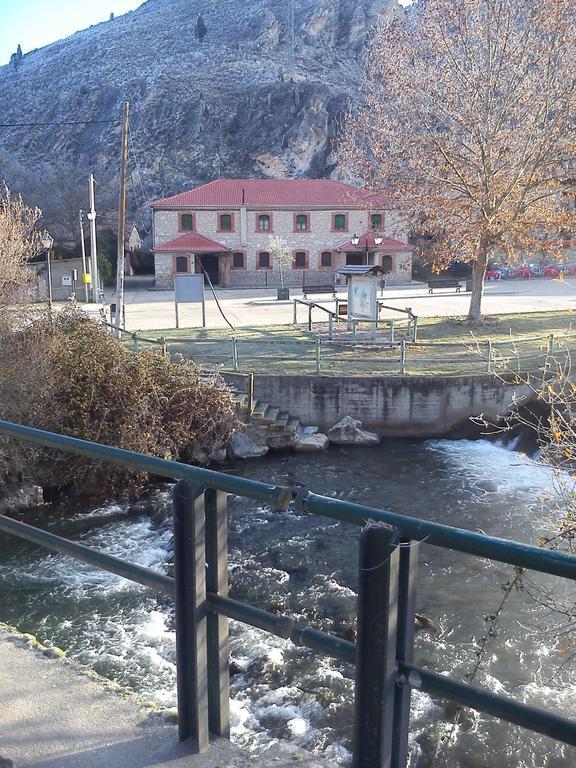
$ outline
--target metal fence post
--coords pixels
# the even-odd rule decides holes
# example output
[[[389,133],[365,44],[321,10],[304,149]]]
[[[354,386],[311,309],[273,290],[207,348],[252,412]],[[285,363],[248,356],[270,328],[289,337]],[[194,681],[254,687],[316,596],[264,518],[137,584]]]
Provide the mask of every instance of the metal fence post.
[[[320,374],[320,346],[321,342],[319,337],[316,337],[316,374]]]
[[[400,343],[400,372],[403,376],[405,374],[406,366],[406,343],[403,338]]]
[[[487,343],[487,372],[489,373],[491,372],[492,354],[492,343],[490,339],[489,339]]]
[[[293,300],[293,324],[296,325],[297,323],[297,301],[295,300]]]
[[[418,321],[418,316],[413,316],[413,325],[412,336],[412,340],[415,344],[417,341]]]
[[[386,525],[368,524],[361,537],[359,555],[358,628],[355,698],[354,751],[353,768],[396,768],[392,762],[392,753],[396,688],[396,646],[399,562],[398,531]]]
[[[331,313],[329,314],[328,325],[328,336],[329,340],[333,340],[333,314]]]
[[[312,329],[312,306],[311,302],[308,306],[308,330],[311,331]]]
[[[234,336],[232,339],[233,350],[233,366],[235,371],[239,371],[238,352],[237,340]]]
[[[178,733],[180,742],[189,739],[194,741],[198,752],[204,752],[209,745],[207,675],[206,613],[205,511],[202,486],[181,480],[175,485],[173,492],[174,518],[174,569],[176,592],[176,643],[177,665]]]
[[[418,542],[403,539],[400,543],[398,612],[397,660],[412,663],[414,643],[417,576],[419,546]],[[403,768],[407,765],[411,691],[411,687],[406,680],[400,680],[395,689],[395,717],[392,744],[392,767],[397,768]]]
[[[207,618],[208,696],[209,718],[209,730],[212,734],[226,738],[230,737],[229,633],[228,618],[210,611]],[[228,555],[227,532],[227,493],[208,488],[204,494],[206,521],[206,560],[207,564],[206,579],[207,592],[217,594],[224,597],[228,597]]]
[[[390,325],[390,342],[394,344],[395,338],[395,322],[393,319],[389,321]]]

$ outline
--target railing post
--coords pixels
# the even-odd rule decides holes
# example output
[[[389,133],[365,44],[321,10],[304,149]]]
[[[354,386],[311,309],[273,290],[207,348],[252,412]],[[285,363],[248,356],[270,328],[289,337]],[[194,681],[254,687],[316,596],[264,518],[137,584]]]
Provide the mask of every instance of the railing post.
[[[419,542],[402,539],[400,543],[399,578],[398,611],[397,660],[412,663],[414,642],[417,576],[419,547]],[[399,680],[395,690],[395,716],[392,745],[392,767],[397,768],[403,768],[407,765],[408,755],[408,742],[411,695],[411,686],[404,680]]]
[[[389,322],[390,324],[390,342],[393,344],[395,340],[395,322],[392,318]]]
[[[333,317],[332,313],[329,314],[328,327],[328,336],[329,340],[333,340]]]
[[[165,337],[161,337],[157,340],[160,342],[161,346],[161,350],[162,356],[166,358],[168,355],[167,349],[166,338]]]
[[[399,564],[398,531],[386,525],[368,524],[360,538],[359,565],[357,662],[356,669],[353,768],[400,768],[392,763],[392,753],[396,688],[396,646]]]
[[[403,338],[400,343],[400,371],[401,375],[405,375],[406,365],[406,343]]]
[[[133,342],[133,351],[134,353],[138,353],[139,349],[138,341],[138,337],[136,333],[135,332],[132,336]]]
[[[417,341],[418,322],[418,318],[417,316],[413,316],[413,323],[412,340],[415,344]]]
[[[490,339],[487,342],[487,372],[489,373],[491,372],[492,356],[492,343]]]
[[[296,325],[297,323],[297,302],[294,298],[293,303],[293,324]]]
[[[204,487],[181,480],[175,485],[173,493],[174,517],[174,569],[176,593],[176,637],[178,716],[178,734],[180,742],[189,739],[194,741],[198,752],[204,752],[209,745],[206,626],[207,622],[206,589],[205,528]]]
[[[254,409],[254,373],[250,372],[248,375],[248,401],[247,405],[248,409],[248,413],[251,417]]]
[[[321,344],[320,339],[319,337],[316,337],[316,374],[320,374],[320,348]]]
[[[308,304],[308,330],[311,331],[312,329],[312,304]]]
[[[235,371],[239,371],[238,353],[238,349],[236,336],[232,338],[233,352],[233,366]]]
[[[554,335],[550,334],[548,338],[547,349],[547,353],[550,354],[553,352],[554,346]]]
[[[209,732],[215,735],[226,738],[230,737],[229,633],[228,618],[210,611],[207,618],[208,696]],[[227,532],[227,493],[208,488],[204,493],[206,521],[206,560],[207,564],[206,579],[207,592],[216,594],[224,597],[228,597],[228,555]]]

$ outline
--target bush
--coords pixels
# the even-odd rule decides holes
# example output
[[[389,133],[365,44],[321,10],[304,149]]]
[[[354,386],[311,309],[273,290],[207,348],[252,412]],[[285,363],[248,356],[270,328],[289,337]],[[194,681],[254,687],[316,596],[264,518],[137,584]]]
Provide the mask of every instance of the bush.
[[[136,355],[129,351],[97,322],[72,309],[61,313],[51,322],[44,316],[16,329],[5,324],[0,328],[0,343],[4,352],[0,361],[0,418],[59,433],[170,459],[192,461],[224,445],[235,426],[233,400],[219,377],[203,378],[201,368],[189,362],[173,363],[153,350]],[[145,473],[133,472],[82,457],[4,439],[0,444],[0,483],[22,479],[47,487],[97,498],[122,497],[139,492],[147,480]]]

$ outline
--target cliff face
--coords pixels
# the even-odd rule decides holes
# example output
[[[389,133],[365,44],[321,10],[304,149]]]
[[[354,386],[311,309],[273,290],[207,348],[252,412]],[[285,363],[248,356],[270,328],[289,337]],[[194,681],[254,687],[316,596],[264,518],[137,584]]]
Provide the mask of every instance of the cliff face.
[[[132,209],[144,207],[147,200],[177,192],[218,176],[325,177],[336,173],[332,142],[347,103],[357,95],[370,30],[380,14],[402,13],[396,0],[294,0],[293,25],[290,0],[149,0],[136,11],[76,33],[69,38],[24,55],[19,64],[0,67],[0,101],[3,123],[51,123],[70,121],[82,124],[0,128],[0,176],[41,206],[56,209],[56,200],[70,200],[79,194],[72,189],[79,183],[84,190],[87,175],[91,169],[106,190],[115,188],[119,155],[121,102],[130,101],[132,191],[129,203]],[[194,32],[199,13],[208,31],[201,42]]]

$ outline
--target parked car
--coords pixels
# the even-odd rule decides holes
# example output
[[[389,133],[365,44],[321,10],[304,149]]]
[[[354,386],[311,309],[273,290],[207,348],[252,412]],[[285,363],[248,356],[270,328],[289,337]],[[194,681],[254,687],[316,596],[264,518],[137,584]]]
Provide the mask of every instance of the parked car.
[[[559,279],[561,272],[557,267],[549,266],[544,269],[543,274],[544,277],[552,279]]]

